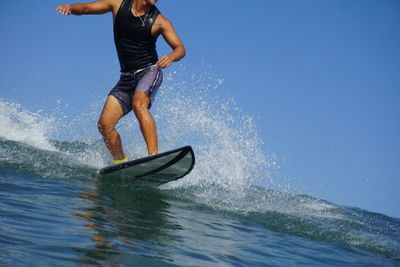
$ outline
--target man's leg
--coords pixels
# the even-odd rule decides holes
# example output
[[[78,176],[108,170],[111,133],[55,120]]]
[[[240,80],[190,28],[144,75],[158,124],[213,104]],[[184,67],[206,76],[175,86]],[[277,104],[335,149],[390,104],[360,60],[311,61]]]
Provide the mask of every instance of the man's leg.
[[[148,107],[150,100],[149,96],[144,92],[140,91],[136,91],[133,96],[132,103],[133,110],[139,122],[140,127],[141,131],[146,143],[149,155],[153,155],[158,154],[158,148],[157,131],[155,122],[153,117],[149,111]]]
[[[109,95],[104,105],[103,110],[99,119],[98,124],[98,128],[103,137],[104,142],[111,153],[115,161],[116,160],[121,160],[125,158],[125,156],[122,147],[121,139],[119,134],[115,128],[115,126],[119,120],[123,115],[123,111],[117,99],[113,96]]]

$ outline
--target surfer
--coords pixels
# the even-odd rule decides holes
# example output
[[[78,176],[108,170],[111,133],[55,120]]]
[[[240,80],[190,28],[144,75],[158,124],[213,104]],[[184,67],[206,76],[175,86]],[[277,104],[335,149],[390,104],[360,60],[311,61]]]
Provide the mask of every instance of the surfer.
[[[163,70],[186,55],[186,51],[171,22],[161,14],[155,4],[158,0],[100,0],[89,3],[80,3],[58,6],[55,10],[64,15],[76,15],[113,13],[114,25],[114,39],[119,60],[121,73],[119,81],[109,93],[98,122],[98,128],[106,145],[113,157],[115,165],[128,160],[123,151],[121,139],[119,134],[115,127],[119,120],[132,110],[138,120],[141,131],[147,146],[149,156],[158,154],[158,144],[156,124],[149,110],[154,102],[155,95],[163,80]],[[161,34],[173,51],[158,58],[156,47],[156,40]]]

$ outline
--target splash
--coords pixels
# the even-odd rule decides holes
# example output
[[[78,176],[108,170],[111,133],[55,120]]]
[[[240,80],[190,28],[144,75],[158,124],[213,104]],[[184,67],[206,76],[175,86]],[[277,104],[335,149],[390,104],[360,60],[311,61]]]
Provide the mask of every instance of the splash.
[[[200,185],[204,186],[217,185],[224,188],[237,189],[265,177],[265,169],[273,164],[266,156],[262,149],[263,142],[260,137],[253,119],[241,111],[232,97],[220,98],[220,89],[223,84],[223,80],[207,72],[198,74],[194,72],[188,73],[182,65],[179,70],[168,74],[165,80],[165,84],[160,93],[156,114],[162,114],[157,116],[158,126],[160,130],[161,147],[168,148],[189,144],[194,147],[197,161],[195,169],[187,178],[175,183],[174,186],[183,186]]]
[[[296,188],[274,176],[274,170],[279,167],[279,158],[273,154],[263,152],[263,142],[254,119],[243,112],[233,98],[222,92],[223,80],[213,73],[206,71],[191,71],[181,64],[178,69],[166,75],[152,109],[157,125],[159,137],[159,150],[164,151],[185,145],[191,144],[196,154],[196,166],[190,174],[182,179],[163,186],[163,192],[182,201],[230,214],[264,225],[276,231],[299,235],[318,240],[348,244],[364,247],[392,256],[398,254],[398,220],[388,223],[388,219],[364,211],[343,207],[304,195],[293,195]],[[32,112],[25,110],[19,105],[10,101],[0,100],[0,164],[35,174],[42,177],[63,178],[74,179],[79,178],[86,179],[91,176],[97,179],[95,171],[111,162],[111,158],[97,131],[96,124],[104,99],[94,99],[89,111],[74,115],[60,99],[59,105],[52,116],[44,116],[39,112]],[[139,158],[147,155],[146,147],[136,119],[132,113],[120,121],[117,127],[122,137],[126,154],[130,158]]]
[[[48,137],[54,130],[54,118],[42,116],[40,113],[31,112],[21,108],[19,104],[6,100],[0,99],[0,137],[4,139],[24,143],[40,149],[52,151],[56,151],[56,148],[49,141]]]
[[[165,151],[185,145],[192,145],[196,155],[196,166],[192,173],[180,181],[169,184],[166,189],[195,187],[201,188],[198,192],[198,197],[212,199],[212,194],[218,199],[222,189],[235,195],[227,199],[233,199],[240,195],[244,196],[244,189],[255,183],[266,187],[275,183],[270,172],[276,165],[277,159],[276,155],[266,155],[262,148],[263,143],[253,118],[240,110],[233,97],[224,96],[223,80],[207,67],[203,65],[192,71],[181,64],[173,71],[168,72],[160,89],[152,110],[156,121],[159,137],[159,151]],[[111,157],[103,144],[96,126],[98,117],[105,99],[88,100],[92,103],[89,110],[75,115],[66,103],[60,98],[51,119],[41,115],[21,109],[18,104],[2,101],[2,129],[14,129],[9,132],[2,132],[2,138],[25,143],[42,149],[57,150],[63,155],[76,160],[78,165],[83,163],[90,167],[101,168],[111,162]],[[132,113],[122,119],[117,126],[122,138],[125,152],[129,158],[139,158],[147,155],[146,147],[136,119]],[[55,140],[71,142],[69,145]],[[235,206],[234,201],[229,206]]]
[[[276,165],[277,157],[273,155],[266,156],[262,148],[263,143],[253,118],[240,110],[233,97],[222,96],[223,79],[217,76],[203,65],[200,67],[201,71],[189,70],[182,64],[174,71],[168,72],[160,89],[152,110],[157,123],[159,138],[159,151],[165,151],[184,145],[192,145],[196,155],[196,167],[190,175],[179,181],[170,184],[165,188],[187,188],[193,185],[203,189],[200,194],[210,194],[211,189],[219,188],[238,194],[243,194],[243,188],[255,184],[266,186],[274,183],[270,170]],[[91,101],[90,110],[76,115],[68,109],[68,104],[60,100],[50,119],[38,113],[26,111],[17,104],[7,101],[1,101],[1,129],[0,136],[8,140],[20,142],[42,149],[58,152],[88,166],[100,168],[111,162],[111,157],[105,147],[97,130],[96,123],[105,99],[96,99]],[[136,119],[131,113],[120,121],[117,127],[122,137],[125,152],[129,158],[139,158],[147,155],[146,147]],[[54,140],[71,142],[70,146]],[[217,189],[215,196],[220,193]]]
[[[41,111],[34,112],[26,110],[19,104],[8,100],[0,99],[0,161],[7,166],[24,172],[38,175],[44,177],[66,178],[79,177],[81,172],[87,175],[87,167],[94,168],[99,167],[104,165],[100,151],[98,142],[75,141],[71,142],[64,142],[53,139],[51,138],[67,131],[66,126],[70,120],[65,116],[61,116],[57,119],[57,114],[53,114],[53,116],[43,115]]]

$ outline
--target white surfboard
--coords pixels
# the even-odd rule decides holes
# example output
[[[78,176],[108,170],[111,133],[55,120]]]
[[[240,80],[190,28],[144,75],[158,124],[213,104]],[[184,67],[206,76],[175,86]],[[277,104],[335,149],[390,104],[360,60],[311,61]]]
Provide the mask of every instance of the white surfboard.
[[[179,179],[188,174],[193,168],[195,164],[195,156],[191,146],[185,146],[180,148],[150,156],[129,161],[102,168],[99,172],[104,175],[115,177],[131,179],[136,182],[153,185],[158,185]]]

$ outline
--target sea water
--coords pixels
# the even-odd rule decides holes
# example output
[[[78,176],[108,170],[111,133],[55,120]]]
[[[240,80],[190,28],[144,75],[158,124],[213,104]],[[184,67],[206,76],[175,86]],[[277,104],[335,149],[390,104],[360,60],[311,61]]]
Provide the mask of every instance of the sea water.
[[[0,266],[263,266],[400,266],[400,219],[352,207],[346,207],[291,190],[292,186],[274,177],[274,170],[279,163],[276,155],[264,153],[262,140],[252,117],[245,114],[238,108],[233,98],[220,96],[215,92],[224,81],[206,72],[199,74],[188,72],[183,68],[166,76],[152,110],[158,125],[160,152],[191,144],[196,155],[196,165],[193,171],[182,179],[157,188],[141,187],[128,181],[107,180],[96,172],[112,161],[97,131],[96,124],[103,101],[93,103],[90,111],[83,114],[68,114],[68,110],[60,108],[48,115],[27,110],[19,104],[7,99],[0,99]],[[135,117],[130,113],[118,126],[128,158],[146,157],[146,148]]]

